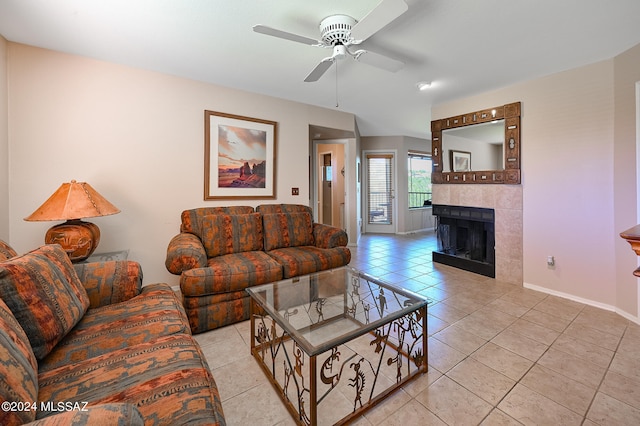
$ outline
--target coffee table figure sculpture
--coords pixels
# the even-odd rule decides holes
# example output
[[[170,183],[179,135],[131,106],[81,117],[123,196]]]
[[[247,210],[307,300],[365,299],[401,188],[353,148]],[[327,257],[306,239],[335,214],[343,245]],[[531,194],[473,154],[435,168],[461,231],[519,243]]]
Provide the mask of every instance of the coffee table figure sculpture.
[[[347,266],[246,289],[251,297],[251,352],[299,425],[321,425],[344,424],[356,418],[406,383],[427,371],[427,299],[372,277]]]

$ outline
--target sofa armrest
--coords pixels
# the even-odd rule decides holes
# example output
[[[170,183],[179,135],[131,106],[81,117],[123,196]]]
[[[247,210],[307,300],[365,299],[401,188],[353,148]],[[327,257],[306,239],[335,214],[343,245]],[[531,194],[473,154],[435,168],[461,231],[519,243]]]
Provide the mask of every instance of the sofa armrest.
[[[74,264],[75,269],[88,294],[90,302],[90,308],[95,308],[125,301],[137,296],[141,292],[143,274],[140,264],[133,261],[124,260],[120,261],[112,261],[96,262],[81,264]]]
[[[28,423],[29,426],[46,426],[73,425],[82,426],[90,424],[116,425],[125,424],[123,425],[144,426],[144,419],[135,405],[126,403],[108,403],[90,406],[86,406],[83,402],[76,403],[70,402],[58,407],[56,402],[50,403],[54,408],[62,412],[57,414],[48,416],[38,420]],[[47,401],[40,404],[47,404]]]
[[[313,234],[316,247],[325,248],[331,248],[341,246],[346,246],[348,242],[348,236],[345,231],[337,227],[318,223],[313,223]]]
[[[188,233],[181,233],[172,238],[168,245],[165,266],[169,272],[176,275],[180,275],[183,271],[196,268],[207,267],[207,257],[205,249],[201,241],[196,235]]]

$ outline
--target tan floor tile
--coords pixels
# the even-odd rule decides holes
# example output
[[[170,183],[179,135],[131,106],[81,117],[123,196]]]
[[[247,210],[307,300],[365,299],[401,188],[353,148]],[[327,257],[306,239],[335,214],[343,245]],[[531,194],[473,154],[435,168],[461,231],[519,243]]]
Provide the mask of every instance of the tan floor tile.
[[[419,294],[437,302],[445,300],[453,294],[451,291],[446,290],[439,288],[436,286],[432,286],[418,292]]]
[[[496,404],[509,392],[516,382],[481,363],[472,358],[468,358],[458,364],[446,374],[447,376],[492,405]]]
[[[440,341],[458,350],[466,355],[469,355],[485,344],[487,341],[459,327],[454,324],[454,325],[448,327],[435,334],[434,337]]]
[[[550,346],[557,338],[561,333],[521,318],[511,325],[507,330],[522,335],[545,345]]]
[[[429,306],[428,309],[428,313],[450,324],[452,324],[457,321],[463,318],[467,315],[466,313],[458,310],[444,303],[436,303]]]
[[[598,391],[603,393],[638,409],[640,409],[640,382],[621,375],[610,370],[606,375],[604,380]]]
[[[596,392],[596,388],[591,388],[554,371],[536,364],[523,378],[520,383],[532,390],[564,406],[581,415],[585,415]]]
[[[380,422],[375,424],[387,426],[407,426],[411,425],[440,426],[446,426],[446,424],[421,404],[415,400],[412,400],[385,419]]]
[[[600,425],[636,425],[640,424],[640,410],[632,407],[605,394],[598,392],[587,415],[588,419]]]
[[[467,356],[459,351],[433,338],[429,338],[428,343],[428,361],[429,365],[435,368],[442,373],[445,373]]]
[[[633,356],[624,355],[620,353],[616,353],[610,367],[610,370],[639,382],[640,382],[640,358],[637,354]]]
[[[492,409],[491,405],[447,377],[443,376],[426,389],[414,398],[449,425],[477,425],[483,420]]]
[[[402,387],[411,397],[415,397],[419,393],[426,389],[430,385],[443,375],[443,374],[434,368],[429,368],[428,372],[418,377]]]
[[[500,299],[524,306],[530,308],[532,308],[543,300],[546,296],[545,294],[541,293],[531,290],[522,288],[517,288],[519,289],[515,289],[501,297]]]
[[[537,361],[548,348],[548,346],[522,335],[509,330],[505,330],[490,341],[532,361]]]
[[[499,409],[495,408],[491,412],[485,419],[481,424],[481,426],[518,426],[522,424],[505,413]]]
[[[265,382],[265,376],[255,359],[251,356],[237,357],[229,363],[215,369],[213,372],[216,383],[219,388],[220,396],[223,402],[248,390]]]
[[[384,423],[385,419],[397,412],[402,410],[403,407],[412,400],[411,396],[403,390],[401,389],[393,393],[392,396],[387,398],[370,410],[364,414],[368,421],[375,425]]]
[[[601,367],[608,367],[615,352],[610,350],[570,336],[566,334],[561,334],[551,347],[591,362]]]
[[[544,396],[537,393],[521,384],[518,384],[503,400],[498,406],[499,409],[518,421],[526,425],[580,425],[583,417]]]
[[[575,323],[571,323],[563,333],[568,335],[605,348],[611,350],[616,350],[617,347],[620,341],[620,337],[603,332],[592,327]]]
[[[432,315],[428,314],[427,325],[428,335],[432,335],[449,326],[449,323],[438,318]]]
[[[585,385],[595,389],[598,387],[604,376],[606,369],[583,359],[552,348],[551,348],[539,359],[538,364],[542,365],[556,372],[571,378]]]
[[[455,325],[482,338],[488,341],[497,335],[517,319],[518,318],[508,314],[486,308],[475,312],[459,321]]]
[[[574,322],[579,325],[586,325],[606,333],[620,337],[622,336],[629,322],[618,314],[589,306],[586,306],[575,319]]]
[[[530,310],[530,308],[509,301],[502,298],[498,298],[500,299],[495,300],[488,305],[489,308],[504,312],[511,315],[516,317],[520,317]]]
[[[625,356],[634,356],[640,353],[640,338],[635,337],[626,332],[622,339],[618,348],[617,352]]]
[[[241,394],[227,400],[223,404],[223,409],[228,426],[239,425],[273,425],[279,423],[286,425],[294,425],[295,423],[279,397],[271,385],[267,381],[259,386],[252,388]]]
[[[543,312],[571,321],[581,312],[585,305],[584,304],[555,296],[549,296],[535,306],[535,310]]]
[[[536,308],[532,309],[522,316],[522,319],[526,320],[557,332],[561,332],[565,330],[572,320],[537,310],[537,305]]]
[[[520,380],[523,376],[532,366],[533,362],[513,352],[493,343],[489,342],[470,356],[473,358],[513,380]]]
[[[442,302],[456,309],[465,313],[470,314],[483,307],[483,305],[467,295],[461,294],[454,294]]]

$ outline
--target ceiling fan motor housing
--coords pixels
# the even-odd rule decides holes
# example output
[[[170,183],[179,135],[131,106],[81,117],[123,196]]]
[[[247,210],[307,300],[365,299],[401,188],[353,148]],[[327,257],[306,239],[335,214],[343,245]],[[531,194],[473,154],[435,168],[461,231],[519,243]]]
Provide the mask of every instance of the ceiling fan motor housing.
[[[332,15],[322,20],[319,27],[321,32],[323,42],[328,46],[345,45],[349,45],[351,38],[351,29],[357,22],[355,19],[347,15]]]

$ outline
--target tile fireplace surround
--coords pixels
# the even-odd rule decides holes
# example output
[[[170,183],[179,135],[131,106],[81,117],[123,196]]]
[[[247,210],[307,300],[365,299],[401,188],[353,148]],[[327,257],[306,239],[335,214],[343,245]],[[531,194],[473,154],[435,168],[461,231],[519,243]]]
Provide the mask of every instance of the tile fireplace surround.
[[[456,185],[438,184],[433,186],[433,204],[439,204],[472,207],[490,208],[495,210],[495,259],[496,279],[510,283],[523,284],[523,218],[522,185],[466,185],[462,184]]]

